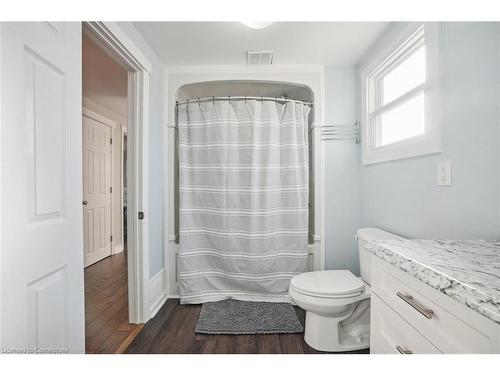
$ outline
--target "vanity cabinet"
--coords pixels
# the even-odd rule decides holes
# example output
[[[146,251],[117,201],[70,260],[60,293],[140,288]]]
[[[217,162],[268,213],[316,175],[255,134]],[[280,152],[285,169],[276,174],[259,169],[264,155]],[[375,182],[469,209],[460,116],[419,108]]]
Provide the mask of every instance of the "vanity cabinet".
[[[421,354],[444,353],[500,353],[500,325],[421,281],[380,258],[373,256],[371,268],[372,295],[371,300],[371,353]]]

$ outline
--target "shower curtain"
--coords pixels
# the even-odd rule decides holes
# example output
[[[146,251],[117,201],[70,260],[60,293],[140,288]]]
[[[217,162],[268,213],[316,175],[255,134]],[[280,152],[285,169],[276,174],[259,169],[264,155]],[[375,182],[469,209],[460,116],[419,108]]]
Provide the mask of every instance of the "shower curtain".
[[[179,134],[180,248],[178,259],[181,303],[202,303],[231,298],[249,301],[288,302],[289,281],[293,276],[306,270],[308,241],[308,123],[309,105],[292,102],[281,103],[249,99],[199,102],[178,105],[178,124]]]

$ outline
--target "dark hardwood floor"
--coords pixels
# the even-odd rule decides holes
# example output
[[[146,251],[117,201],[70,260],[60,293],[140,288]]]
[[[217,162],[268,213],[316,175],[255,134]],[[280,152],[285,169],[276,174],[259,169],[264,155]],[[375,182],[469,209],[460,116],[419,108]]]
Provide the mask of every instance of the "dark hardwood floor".
[[[303,339],[303,334],[278,334],[256,335],[214,335],[196,334],[194,330],[202,305],[180,305],[178,299],[169,299],[160,310],[155,317],[146,324],[142,330],[127,348],[126,353],[165,353],[190,354],[202,353],[239,354],[298,354],[321,353],[308,346]],[[303,320],[304,312],[297,308],[299,317]],[[368,353],[369,349],[352,353]]]
[[[86,353],[123,353],[132,340],[139,332],[143,325],[129,324],[128,319],[128,294],[126,254],[123,252],[104,259],[86,268],[84,273],[85,277],[85,325]]]

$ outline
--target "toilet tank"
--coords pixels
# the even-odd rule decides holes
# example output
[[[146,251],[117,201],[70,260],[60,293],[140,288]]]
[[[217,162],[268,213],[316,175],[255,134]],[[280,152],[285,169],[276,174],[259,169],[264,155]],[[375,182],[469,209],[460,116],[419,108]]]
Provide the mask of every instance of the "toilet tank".
[[[366,244],[370,241],[376,240],[399,239],[405,239],[402,237],[394,234],[375,228],[360,228],[357,233],[358,247],[360,264],[360,268],[361,278],[369,285],[371,285],[371,260],[372,254],[366,250]]]

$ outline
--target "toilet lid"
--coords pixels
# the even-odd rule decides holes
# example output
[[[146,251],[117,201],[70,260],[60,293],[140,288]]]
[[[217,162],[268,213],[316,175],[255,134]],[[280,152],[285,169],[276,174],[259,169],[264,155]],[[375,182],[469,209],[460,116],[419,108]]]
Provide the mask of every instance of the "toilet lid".
[[[291,285],[297,292],[315,296],[334,297],[350,297],[356,295],[360,295],[364,290],[364,284],[362,280],[354,275],[348,270],[333,270],[329,271],[319,271],[303,273],[292,278]]]

